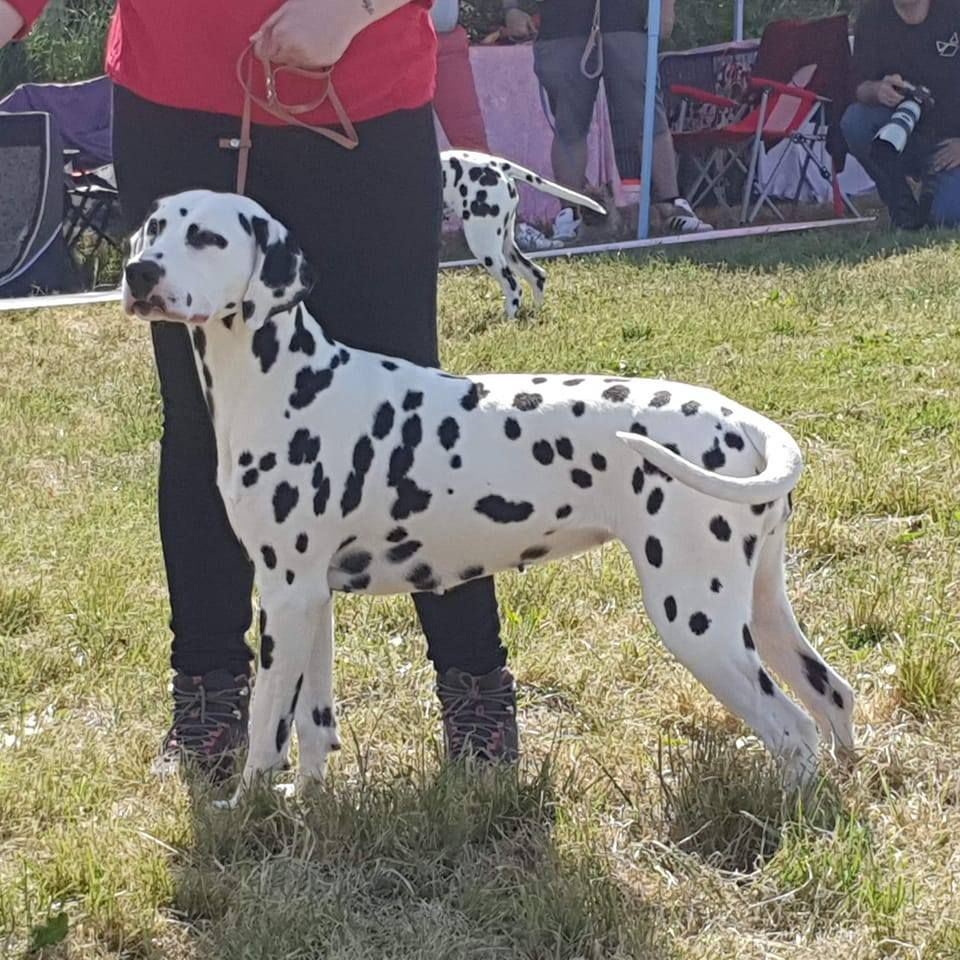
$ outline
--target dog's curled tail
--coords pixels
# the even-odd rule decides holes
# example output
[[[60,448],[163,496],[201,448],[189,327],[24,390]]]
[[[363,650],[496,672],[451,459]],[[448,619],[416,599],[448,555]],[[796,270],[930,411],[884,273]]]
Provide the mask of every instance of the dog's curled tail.
[[[802,472],[803,464],[801,451],[792,436],[778,424],[758,415],[754,420],[743,422],[741,428],[765,462],[764,468],[757,476],[741,477],[722,475],[708,470],[681,457],[649,437],[632,433],[618,432],[617,437],[655,466],[680,482],[705,495],[729,502],[748,504],[759,504],[783,498],[794,489]]]
[[[501,168],[518,182],[524,182],[536,189],[565,201],[586,207],[601,215],[606,215],[607,211],[602,205],[593,199],[543,177],[535,172],[524,167],[514,162],[500,159]]]

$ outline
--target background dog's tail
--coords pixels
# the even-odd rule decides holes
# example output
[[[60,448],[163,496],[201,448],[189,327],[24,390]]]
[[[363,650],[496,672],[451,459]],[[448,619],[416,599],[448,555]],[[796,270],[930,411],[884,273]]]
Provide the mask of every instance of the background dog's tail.
[[[602,215],[606,215],[608,211],[599,203],[593,199],[545,178],[533,171],[511,161],[500,159],[500,163],[504,170],[512,176],[516,182],[524,182],[536,189],[565,201],[586,207]]]
[[[649,437],[631,433],[617,432],[618,438],[657,467],[682,483],[701,493],[724,501],[748,504],[758,504],[773,501],[784,497],[797,485],[803,466],[801,451],[792,436],[778,424],[758,415],[755,420],[741,423],[741,429],[765,462],[765,467],[758,475],[751,477],[739,477],[723,475],[708,470],[681,457]]]

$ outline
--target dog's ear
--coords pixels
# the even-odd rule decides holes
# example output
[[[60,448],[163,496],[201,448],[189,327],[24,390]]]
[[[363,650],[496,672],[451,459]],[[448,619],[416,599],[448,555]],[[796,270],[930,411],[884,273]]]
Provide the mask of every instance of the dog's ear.
[[[313,274],[297,242],[286,228],[275,219],[254,216],[249,219],[249,231],[255,245],[253,269],[243,298],[243,316],[248,325],[258,330],[269,317],[285,310],[302,299],[313,286]]]

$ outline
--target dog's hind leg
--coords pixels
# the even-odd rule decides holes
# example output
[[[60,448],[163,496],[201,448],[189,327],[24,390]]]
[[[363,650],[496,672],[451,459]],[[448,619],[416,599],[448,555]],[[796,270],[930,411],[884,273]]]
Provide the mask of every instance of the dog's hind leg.
[[[786,520],[764,539],[760,553],[754,595],[752,629],[758,651],[765,663],[791,688],[814,717],[824,738],[833,735],[842,751],[852,752],[854,748],[852,725],[854,696],[849,684],[829,667],[810,644],[798,624],[786,592],[784,564]]]
[[[261,775],[279,767],[284,760],[309,669],[316,628],[330,603],[330,592],[324,588],[301,589],[271,583],[261,584],[263,614],[260,665],[253,688],[250,709],[249,748],[240,783],[233,797],[219,806],[234,807]],[[325,621],[329,624],[329,612]]]
[[[332,601],[325,605],[315,626],[315,639],[310,655],[309,665],[295,713],[299,752],[298,786],[321,780],[324,776],[328,752],[340,749],[334,693],[334,640],[333,605]]]
[[[738,556],[728,556],[709,566],[713,553],[681,540],[670,540],[668,547],[652,536],[637,544],[626,542],[642,583],[645,608],[667,647],[690,672],[730,710],[744,720],[784,764],[785,779],[791,787],[810,780],[816,772],[818,740],[815,725],[811,718],[783,693],[765,671],[750,634],[753,570]],[[719,571],[723,581],[720,591],[712,590],[713,573]]]
[[[516,220],[516,213],[519,197],[513,199],[513,207],[509,212],[504,230],[503,243],[504,254],[507,259],[526,282],[530,285],[535,305],[539,307],[543,303],[547,273],[538,265],[527,257],[517,245],[515,232]]]
[[[500,284],[505,300],[505,312],[508,318],[512,319],[520,309],[522,302],[522,290],[517,278],[504,255],[501,237],[496,234],[498,226],[504,223],[497,217],[472,217],[463,222],[464,235],[471,250],[491,276]]]

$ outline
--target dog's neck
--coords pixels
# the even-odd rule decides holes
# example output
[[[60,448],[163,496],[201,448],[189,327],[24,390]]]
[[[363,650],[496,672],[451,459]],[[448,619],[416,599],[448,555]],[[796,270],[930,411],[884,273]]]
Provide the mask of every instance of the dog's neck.
[[[334,373],[350,355],[346,347],[331,339],[302,303],[295,302],[273,314],[255,331],[243,318],[241,310],[192,328],[191,336],[197,371],[213,424],[218,448],[218,473],[236,470],[241,450],[234,450],[236,434],[248,437],[276,430],[276,425],[290,419],[299,410],[309,405],[332,381]],[[257,458],[267,451],[250,451]],[[275,444],[277,438],[271,435],[267,440]]]

